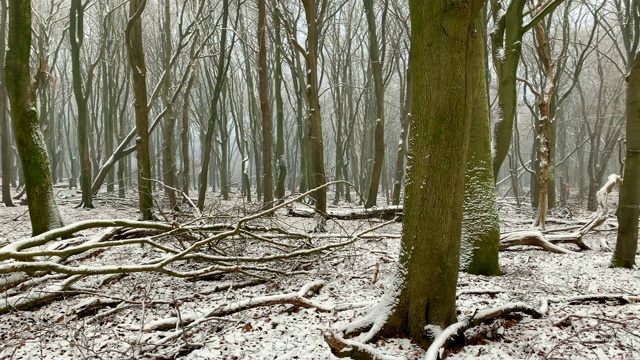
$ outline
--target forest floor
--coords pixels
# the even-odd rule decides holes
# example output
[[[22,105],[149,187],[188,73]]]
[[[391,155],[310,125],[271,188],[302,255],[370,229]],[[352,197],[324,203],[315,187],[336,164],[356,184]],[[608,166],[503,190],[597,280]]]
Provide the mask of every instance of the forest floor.
[[[401,223],[393,223],[372,233],[380,236],[360,239],[350,245],[310,256],[276,263],[281,275],[270,273],[268,282],[247,286],[243,274],[234,273],[198,281],[189,281],[155,273],[131,274],[100,286],[98,277],[82,279],[82,287],[95,290],[67,296],[26,311],[13,310],[0,316],[0,359],[109,359],[150,358],[217,359],[334,359],[323,338],[324,334],[365,314],[380,298],[389,284],[399,251]],[[460,273],[457,304],[460,318],[472,316],[479,310],[515,302],[538,306],[544,298],[556,298],[545,317],[535,320],[527,315],[514,315],[483,324],[466,332],[467,345],[447,351],[447,359],[640,359],[640,302],[624,304],[609,301],[565,302],[560,299],[579,295],[604,294],[640,295],[640,271],[609,268],[611,253],[600,249],[599,239],[605,238],[611,247],[615,246],[615,217],[611,215],[605,224],[584,239],[591,249],[573,254],[552,253],[532,247],[517,247],[500,252],[500,264],[504,275],[497,277],[473,276]],[[330,312],[315,307],[305,308],[289,304],[263,306],[222,316],[212,316],[196,324],[156,329],[148,328],[166,318],[196,316],[220,305],[247,304],[244,300],[263,301],[266,296],[297,293],[304,285],[320,280],[325,284],[316,294],[306,293],[308,301],[323,306],[337,306]],[[60,190],[57,195],[60,209],[67,224],[86,219],[138,218],[134,199],[123,200],[100,194],[91,210],[75,208],[80,196],[74,191]],[[10,208],[0,207],[0,245],[30,237],[30,228],[26,205]],[[142,261],[152,254],[148,247],[137,245],[112,249],[77,261],[86,265]],[[528,204],[519,209],[511,202],[502,200],[499,204],[502,232],[530,228],[532,213]],[[419,359],[426,353],[407,339],[381,339],[374,345],[381,353],[403,359]],[[289,217],[281,209],[273,218],[256,220],[261,224],[307,234],[315,228],[314,219]],[[382,223],[382,220],[327,220],[327,234],[351,235]],[[240,200],[224,201],[211,198],[213,222],[237,218],[245,207]],[[570,223],[586,222],[591,213],[574,210],[572,215],[566,209],[551,212],[548,228],[565,227]],[[25,297],[48,290],[57,279],[53,276],[47,286],[13,290],[22,292]],[[343,239],[324,238],[311,235],[309,247],[317,247]],[[93,311],[85,305],[97,298],[111,301],[109,306]],[[243,252],[242,240],[235,240],[236,251]],[[95,229],[80,232],[86,237],[99,231]],[[268,255],[272,250],[266,246],[257,254]],[[7,300],[8,292],[4,292],[0,305]]]

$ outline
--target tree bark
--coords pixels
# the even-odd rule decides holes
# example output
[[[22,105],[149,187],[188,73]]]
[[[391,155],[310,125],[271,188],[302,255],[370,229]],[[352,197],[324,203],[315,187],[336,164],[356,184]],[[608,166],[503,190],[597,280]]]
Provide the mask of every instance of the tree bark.
[[[491,159],[490,129],[489,114],[487,99],[485,48],[483,36],[474,36],[469,43],[468,60],[471,62],[469,76],[473,94],[471,100],[472,111],[470,136],[465,175],[462,232],[461,261],[461,269],[471,274],[482,275],[501,275],[498,259],[500,240],[500,233],[499,220],[496,199],[496,187],[493,177],[493,171]],[[475,30],[481,33],[483,28],[479,18],[475,22]]]
[[[626,129],[626,143],[627,147],[624,174],[624,180],[621,188],[617,216],[619,224],[616,246],[611,263],[613,267],[634,268],[638,239],[638,218],[640,214],[640,53],[637,53],[628,77],[627,100],[626,110],[627,114]]]
[[[171,99],[170,88],[171,90],[171,57],[173,51],[171,21],[171,0],[165,0],[163,6],[164,6],[163,17],[164,17],[163,24],[164,54],[163,61],[165,76],[164,74],[162,97],[164,105],[166,109],[166,118],[163,124],[162,131],[163,138],[162,149],[162,161],[163,181],[165,185],[165,194],[169,200],[169,207],[174,210],[178,209],[175,189],[176,180],[175,163],[174,142],[176,117]]]
[[[266,36],[266,0],[258,0],[258,67],[259,89],[260,107],[262,118],[262,160],[263,170],[262,174],[263,178],[263,209],[270,209],[273,205],[273,175],[272,171],[273,157],[273,149],[272,132],[273,124],[269,102],[268,76],[267,61]]]
[[[432,340],[424,333],[427,325],[443,329],[457,321],[455,309],[456,288],[458,274],[465,167],[472,111],[473,88],[467,85],[471,73],[479,68],[469,57],[468,49],[475,36],[482,36],[472,25],[482,6],[482,1],[451,2],[446,0],[431,2],[412,0],[410,4],[412,28],[412,54],[414,62],[414,96],[424,100],[413,104],[413,118],[404,211],[403,236],[398,278],[388,297],[395,298],[392,312],[381,332],[382,336],[394,336],[402,332],[426,348]]]
[[[78,146],[80,165],[80,184],[82,195],[82,199],[79,206],[86,208],[93,208],[92,199],[91,183],[92,179],[92,165],[89,153],[89,138],[88,129],[89,125],[88,94],[93,76],[89,75],[87,90],[87,95],[83,89],[83,80],[80,67],[80,50],[82,46],[84,38],[84,5],[81,4],[81,0],[71,0],[70,15],[69,35],[71,51],[73,88],[78,113],[77,120],[77,128]]]
[[[308,188],[318,188],[326,183],[324,164],[324,150],[322,128],[322,121],[320,105],[320,99],[318,75],[318,67],[319,29],[322,25],[327,5],[327,0],[322,0],[319,13],[317,12],[318,4],[317,0],[302,0],[307,24],[307,44],[305,58],[307,68],[306,73],[307,86],[306,90],[308,101],[308,120],[307,129],[310,145],[308,157],[310,164],[312,185]],[[326,186],[321,189],[314,192],[315,206],[319,214],[324,214],[326,211]]]
[[[15,206],[12,200],[10,188],[13,175],[12,166],[11,139],[9,131],[7,101],[7,93],[4,72],[0,70],[0,152],[2,155],[2,201],[6,207],[10,207]],[[7,4],[6,0],[0,0],[0,63],[4,63],[6,52],[6,40],[7,10]]]
[[[216,66],[216,78],[212,98],[210,102],[210,115],[207,124],[206,133],[204,139],[204,148],[202,156],[202,165],[199,178],[199,183],[197,207],[201,211],[203,210],[208,182],[209,163],[211,158],[213,135],[215,128],[217,113],[217,107],[222,89],[223,83],[229,63],[227,59],[227,29],[229,13],[229,0],[223,0],[222,27],[218,58]]]
[[[53,191],[49,160],[43,135],[38,124],[38,115],[35,109],[35,84],[31,85],[31,78],[29,64],[32,37],[31,26],[31,2],[22,0],[9,0],[9,18],[8,49],[5,60],[4,73],[10,102],[14,133],[24,175],[29,212],[32,228],[32,233],[36,235],[63,225],[55,200]]]
[[[384,86],[382,74],[382,60],[380,59],[376,29],[375,17],[372,0],[363,0],[368,27],[369,43],[369,53],[371,66],[374,82],[376,113],[376,117],[374,135],[374,156],[371,174],[371,179],[367,197],[365,204],[365,208],[371,208],[377,204],[377,198],[382,171],[382,167],[385,153],[384,138],[384,125],[385,121],[384,112]]]
[[[276,6],[273,10],[273,20],[275,36],[275,87],[276,117],[276,149],[275,156],[277,170],[275,196],[281,204],[285,195],[285,183],[287,172],[287,167],[285,159],[284,128],[284,112],[282,94],[282,50],[281,29],[279,8]]]
[[[137,136],[136,143],[138,174],[137,179],[138,183],[139,205],[140,214],[143,220],[151,220],[153,217],[152,209],[153,205],[153,200],[151,184],[151,164],[149,152],[149,120],[148,122],[149,112],[147,101],[146,68],[142,38],[142,27],[141,16],[146,6],[147,0],[130,0],[129,7],[129,16],[130,16],[125,34],[129,65],[132,71],[132,81],[134,90],[136,127]]]

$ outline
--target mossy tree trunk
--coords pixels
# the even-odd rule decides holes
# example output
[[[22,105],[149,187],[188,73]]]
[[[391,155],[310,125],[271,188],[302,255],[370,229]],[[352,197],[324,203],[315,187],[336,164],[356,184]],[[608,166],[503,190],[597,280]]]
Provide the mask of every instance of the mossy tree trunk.
[[[626,134],[626,157],[624,171],[624,180],[621,188],[617,216],[619,224],[616,246],[611,263],[612,267],[619,267],[634,268],[638,239],[638,219],[640,215],[640,53],[637,53],[632,67],[628,77]]]
[[[142,220],[149,220],[153,218],[152,208],[153,206],[153,200],[151,182],[151,164],[149,150],[149,111],[147,103],[146,68],[143,43],[142,40],[142,27],[141,16],[146,6],[147,0],[131,0],[129,4],[129,10],[130,18],[127,25],[126,34],[126,42],[129,64],[132,70],[132,80],[134,92],[135,106],[136,130],[137,134],[136,145],[138,173],[137,179],[138,183],[139,205]]]
[[[426,348],[432,340],[425,327],[438,327],[443,329],[457,320],[455,306],[459,259],[466,158],[475,90],[469,84],[474,72],[483,66],[470,56],[470,45],[475,43],[475,37],[482,37],[482,31],[472,26],[483,4],[483,0],[463,1],[437,0],[432,1],[412,0],[410,6],[412,29],[411,43],[414,71],[414,102],[404,209],[402,246],[398,276],[388,296],[394,298],[391,313],[380,334],[384,336],[394,336],[403,333]]]
[[[44,139],[38,123],[38,115],[35,109],[35,97],[36,83],[32,84],[29,63],[32,37],[31,26],[31,1],[17,0],[9,0],[9,18],[8,49],[5,61],[4,72],[11,108],[13,127],[16,143],[23,171],[33,236],[63,225],[55,200],[53,191],[49,160]]]
[[[469,62],[477,68],[469,73],[471,87],[474,89],[471,102],[472,108],[471,129],[465,175],[463,215],[462,228],[461,269],[471,274],[484,275],[501,275],[498,259],[500,238],[499,220],[496,201],[496,189],[494,180],[491,153],[489,113],[487,98],[485,48],[484,39],[480,36],[474,36],[469,47]],[[479,17],[474,24],[477,31],[482,32],[482,25]]]

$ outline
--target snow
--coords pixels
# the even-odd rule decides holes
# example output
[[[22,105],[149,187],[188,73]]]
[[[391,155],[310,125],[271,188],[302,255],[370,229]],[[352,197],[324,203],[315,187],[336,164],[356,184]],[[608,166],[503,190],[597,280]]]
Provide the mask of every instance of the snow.
[[[78,359],[87,358],[117,359],[167,354],[189,344],[194,348],[183,349],[182,359],[335,359],[322,337],[328,332],[345,332],[373,322],[378,328],[395,307],[395,296],[401,288],[404,277],[399,263],[401,224],[392,224],[375,231],[379,238],[362,238],[343,248],[337,248],[291,262],[279,259],[278,270],[286,270],[289,275],[269,274],[271,281],[250,286],[241,286],[248,279],[235,272],[213,280],[191,282],[155,273],[138,273],[107,281],[107,276],[84,277],[73,285],[88,290],[86,294],[65,297],[28,311],[13,311],[0,315],[0,358]],[[447,359],[532,359],[553,358],[624,359],[640,357],[640,274],[638,270],[609,268],[611,253],[600,251],[597,245],[601,238],[615,243],[615,232],[605,230],[589,233],[583,240],[595,250],[558,255],[527,246],[500,253],[500,265],[505,275],[498,277],[476,276],[460,273],[457,304],[460,320],[481,314],[487,309],[520,302],[545,311],[546,317],[534,319],[526,315],[497,319],[466,331],[467,346],[444,351]],[[66,224],[94,218],[137,218],[135,202],[129,198],[121,200],[101,195],[95,200],[95,210],[74,209],[80,195],[66,190],[58,193],[58,202]],[[117,263],[143,263],[158,254],[148,246],[130,245],[101,253],[89,259],[73,260],[64,266],[113,266]],[[29,237],[30,230],[24,206],[0,209],[0,237],[12,242],[2,253]],[[199,318],[213,309],[238,307],[250,301],[281,298],[293,293],[318,307],[303,308],[288,304],[265,306],[180,326],[180,321]],[[367,345],[386,358],[423,359],[425,352],[407,339],[383,339]],[[66,279],[52,275],[42,283],[34,282],[29,289],[12,289],[1,294],[0,307],[11,301],[25,300],[43,292],[59,289]],[[502,232],[525,228],[533,214],[501,199],[499,206]],[[377,220],[338,221],[327,220],[328,234],[355,234],[382,223]],[[295,232],[307,232],[315,226],[313,219],[287,217],[279,213],[263,224],[284,227]],[[245,258],[260,257],[271,249],[250,247],[238,239],[228,243],[227,251]],[[622,304],[617,301],[577,301],[592,294],[627,295],[631,302]],[[127,301],[78,316],[78,311],[94,304],[96,298]],[[225,209],[219,214],[229,214],[242,208],[242,200],[216,201]],[[314,247],[346,241],[321,235],[311,238]],[[151,331],[152,324],[170,324],[168,329]],[[0,284],[21,274],[0,275]],[[321,282],[323,286],[314,294],[305,290]],[[99,234],[98,230],[83,230],[86,238]],[[366,332],[350,341],[362,341],[372,334]],[[580,220],[586,220],[590,214],[576,210]],[[192,271],[186,263],[175,266],[182,271]],[[291,244],[305,248],[300,240],[291,240]],[[615,224],[615,217],[610,217],[606,224]],[[0,265],[7,266],[11,261],[5,260]],[[430,327],[435,336],[438,329]],[[345,207],[332,210],[348,211]],[[377,271],[377,282],[372,282]]]

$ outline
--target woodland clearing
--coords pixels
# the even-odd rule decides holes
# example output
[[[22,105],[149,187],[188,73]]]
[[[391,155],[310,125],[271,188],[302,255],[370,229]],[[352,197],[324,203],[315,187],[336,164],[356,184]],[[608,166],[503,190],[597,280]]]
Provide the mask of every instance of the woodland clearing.
[[[103,274],[79,276],[68,289],[62,286],[71,276],[52,273],[33,272],[30,280],[2,291],[1,307],[9,309],[0,315],[0,359],[113,359],[136,358],[231,359],[335,359],[324,338],[328,332],[365,314],[381,297],[395,268],[400,242],[401,223],[377,219],[327,220],[325,233],[312,233],[317,226],[315,219],[289,216],[284,208],[271,217],[248,221],[249,232],[206,244],[201,253],[249,258],[275,257],[274,261],[257,262],[252,266],[225,264],[227,271],[212,271],[190,278],[178,278],[154,271],[114,275]],[[574,253],[555,253],[529,246],[513,247],[500,252],[501,277],[459,275],[457,304],[460,320],[480,314],[484,310],[519,302],[541,310],[545,316],[536,319],[519,311],[475,326],[465,332],[466,344],[457,344],[446,350],[446,359],[640,359],[640,271],[609,267],[611,252],[601,249],[602,240],[615,245],[615,205],[618,194],[615,190],[609,198],[610,214],[606,222],[582,238],[590,250],[580,250],[573,244],[560,244]],[[96,210],[74,208],[81,198],[77,191],[59,190],[56,197],[66,224],[89,219],[138,219],[134,198],[121,199],[101,193],[95,200]],[[98,248],[60,261],[67,266],[88,268],[119,264],[142,264],[158,255],[158,248],[137,243],[124,246]],[[26,206],[0,208],[0,247],[30,238],[30,226]],[[213,196],[208,203],[213,205],[197,219],[208,224],[231,224],[252,208],[237,194],[228,202]],[[520,210],[509,198],[498,201],[502,232],[530,229],[533,213],[525,204]],[[423,359],[426,351],[404,339],[381,339],[371,346],[388,358]],[[553,209],[548,219],[548,230],[584,225],[592,214],[571,208]],[[194,221],[194,213],[168,214],[164,220],[176,229]],[[43,298],[47,295],[57,296],[23,310],[9,308],[19,299]],[[72,239],[89,239],[109,231],[98,227],[77,232]],[[157,242],[180,248],[179,242],[198,241],[195,237],[157,238]],[[172,269],[183,272],[196,271],[195,261],[174,263]],[[276,258],[283,247],[306,254],[289,258]],[[2,274],[0,280],[6,284],[14,274]],[[2,260],[0,267],[9,267],[15,260]],[[155,236],[137,231],[134,237]],[[327,245],[351,242],[338,248]],[[353,207],[344,204],[339,209],[348,210]]]

